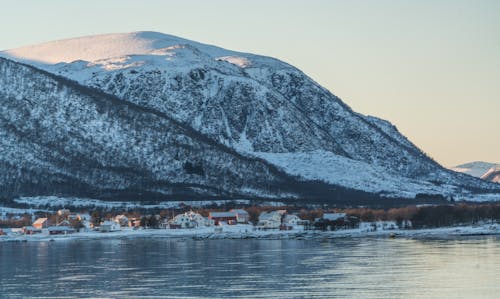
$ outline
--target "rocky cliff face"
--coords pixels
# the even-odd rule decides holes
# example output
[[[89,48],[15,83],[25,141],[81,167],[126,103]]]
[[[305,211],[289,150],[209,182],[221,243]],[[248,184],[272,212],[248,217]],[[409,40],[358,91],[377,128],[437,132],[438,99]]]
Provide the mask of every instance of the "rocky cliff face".
[[[132,190],[131,194],[146,192],[173,195],[185,192],[215,196],[307,197],[307,187],[302,186],[300,191],[289,186],[311,180],[320,180],[321,189],[336,186],[334,191],[323,193],[324,199],[345,188],[386,196],[412,198],[421,193],[468,197],[472,192],[496,192],[499,186],[446,170],[424,154],[387,121],[355,113],[345,103],[295,68],[276,59],[226,50],[158,33],[140,32],[136,33],[89,37],[56,42],[4,52],[3,56],[29,64],[61,77],[57,77],[2,59],[1,87],[2,111],[2,133],[13,150],[2,154],[6,166],[18,144],[26,147],[37,146],[33,159],[22,159],[27,156],[20,153],[16,163],[34,162],[27,168],[34,174],[22,175],[16,166],[9,166],[8,177],[17,178],[18,190],[23,185],[35,184],[36,173],[56,169],[52,172],[77,184],[99,186],[93,193],[97,196],[106,190]],[[78,82],[65,81],[61,76]]]

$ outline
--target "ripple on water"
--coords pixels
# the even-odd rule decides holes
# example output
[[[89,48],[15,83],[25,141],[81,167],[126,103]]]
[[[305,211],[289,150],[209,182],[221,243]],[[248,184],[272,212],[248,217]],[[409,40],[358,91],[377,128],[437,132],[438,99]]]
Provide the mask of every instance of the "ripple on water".
[[[310,240],[210,240],[200,241],[164,239],[92,240],[84,242],[44,243],[40,242],[20,243],[4,243],[0,245],[0,292],[3,297],[55,297],[59,296],[109,298],[128,297],[139,298],[333,298],[496,298],[500,290],[500,239],[493,237],[478,237],[446,240],[376,239],[335,239],[318,241]]]

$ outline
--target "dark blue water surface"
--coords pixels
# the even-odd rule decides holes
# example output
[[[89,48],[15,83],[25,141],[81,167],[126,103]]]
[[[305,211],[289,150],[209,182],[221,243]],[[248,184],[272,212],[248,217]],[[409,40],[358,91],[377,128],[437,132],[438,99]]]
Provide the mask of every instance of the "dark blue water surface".
[[[493,237],[480,237],[449,240],[425,240],[370,238],[322,240],[220,240],[146,239],[39,242],[0,242],[0,298],[73,298],[77,297],[110,298],[496,298],[500,298],[500,239]]]

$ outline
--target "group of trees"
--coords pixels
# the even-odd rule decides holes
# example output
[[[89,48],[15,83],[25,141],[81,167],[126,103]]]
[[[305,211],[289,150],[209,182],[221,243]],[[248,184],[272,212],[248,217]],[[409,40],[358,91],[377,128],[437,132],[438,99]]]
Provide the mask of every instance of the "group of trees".
[[[386,210],[378,209],[348,209],[342,211],[350,215],[359,217],[360,221],[371,222],[380,220],[385,221],[390,220],[395,221],[399,224],[406,220],[411,221],[413,228],[428,228],[459,225],[466,225],[475,224],[479,222],[491,222],[500,221],[500,203],[495,203],[491,204],[457,204],[439,205],[417,206],[411,206],[400,208],[395,208]]]
[[[0,219],[0,228],[9,228],[22,227],[27,226],[31,224],[31,217],[28,215],[19,216],[9,215],[11,217],[5,217],[2,219]]]

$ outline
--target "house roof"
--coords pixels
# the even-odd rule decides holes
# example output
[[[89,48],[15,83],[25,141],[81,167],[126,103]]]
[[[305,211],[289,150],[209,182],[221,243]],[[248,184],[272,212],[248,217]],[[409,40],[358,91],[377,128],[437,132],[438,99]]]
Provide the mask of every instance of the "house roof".
[[[56,225],[58,226],[69,226],[71,225],[69,221],[65,220],[61,221],[61,222]]]
[[[119,224],[114,221],[108,221],[110,220],[106,221],[105,221],[100,224],[101,226],[104,225],[117,225]]]
[[[39,218],[32,224],[42,224],[49,219],[45,218]]]
[[[340,218],[344,218],[346,215],[346,213],[324,213],[322,218],[326,220],[334,221],[340,219]]]
[[[242,209],[231,209],[230,212],[233,212],[239,214],[248,214],[248,212],[246,210]]]
[[[210,212],[210,217],[236,217],[236,213],[234,212]]]
[[[78,214],[77,216],[83,220],[89,220],[91,219],[91,215],[87,214]]]

